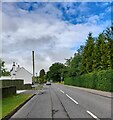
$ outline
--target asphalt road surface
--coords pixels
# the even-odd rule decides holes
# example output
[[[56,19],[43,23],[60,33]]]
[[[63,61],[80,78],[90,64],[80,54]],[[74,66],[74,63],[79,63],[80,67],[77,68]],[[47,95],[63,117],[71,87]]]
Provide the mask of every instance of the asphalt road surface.
[[[53,85],[49,86],[44,85],[44,86],[43,90],[42,90],[28,102],[19,110],[11,117],[14,118],[49,118],[53,120],[56,118],[66,118],[66,120],[69,120],[73,118],[89,118],[98,119],[96,120],[103,118],[111,118],[111,99],[103,96],[101,96],[87,92],[87,91],[80,90],[76,88],[66,86],[57,84],[51,84]]]

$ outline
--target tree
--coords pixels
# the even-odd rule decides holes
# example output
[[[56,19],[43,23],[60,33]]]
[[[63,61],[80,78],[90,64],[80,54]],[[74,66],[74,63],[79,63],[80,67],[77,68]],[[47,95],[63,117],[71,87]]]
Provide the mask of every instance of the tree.
[[[10,72],[6,70],[8,69],[5,68],[5,61],[2,61],[0,58],[0,77],[3,76],[9,76],[10,74]]]
[[[108,45],[108,41],[106,39],[104,34],[102,33],[100,34],[99,35],[99,36],[96,41],[95,46],[96,44],[95,49],[96,50],[92,53],[95,53],[95,60],[94,58],[95,62],[94,61],[93,65],[96,70],[103,70],[104,68],[104,70],[108,68],[110,63],[108,52],[109,52]]]
[[[80,46],[80,47],[74,55],[74,57],[70,57],[70,59],[66,59],[65,68],[63,71],[65,71],[64,74],[65,77],[74,77],[78,76],[82,74],[87,74],[87,73],[99,70],[113,69],[113,24],[112,27],[108,28],[103,32],[98,35],[96,39],[92,37],[92,33],[89,33],[87,38],[85,46]]]
[[[94,50],[94,38],[92,37],[92,33],[89,33],[87,41],[86,40],[86,45],[84,46],[84,50],[82,56],[82,58],[81,63],[82,61],[81,71],[84,73],[92,72],[93,68],[92,64],[93,66],[93,54],[92,54]]]
[[[68,74],[70,77],[77,76],[81,74],[80,65],[81,67],[81,54],[79,53],[75,53],[73,58],[72,59],[70,63],[70,67],[68,67]]]
[[[40,78],[44,79],[45,74],[45,70],[43,69],[39,71],[41,72],[39,74]]]
[[[66,60],[65,65],[69,67],[72,59],[72,57],[68,58],[70,59],[64,59]]]
[[[84,46],[82,44],[78,50],[77,49],[78,54],[82,55],[84,50]],[[75,52],[75,54],[76,54],[76,53]]]
[[[44,69],[40,70],[39,75],[39,77],[37,79],[39,83],[44,83],[45,81],[45,70]]]
[[[108,54],[110,58],[110,66],[109,66],[112,70],[113,68],[113,22],[111,27],[106,29],[103,33],[104,34],[106,39],[108,42]]]
[[[63,70],[65,66],[61,63],[57,62],[59,63],[55,63],[51,65],[53,66],[50,66],[48,73],[47,71],[47,76],[49,80],[52,79],[54,81],[60,82],[61,80],[61,76],[63,76]]]

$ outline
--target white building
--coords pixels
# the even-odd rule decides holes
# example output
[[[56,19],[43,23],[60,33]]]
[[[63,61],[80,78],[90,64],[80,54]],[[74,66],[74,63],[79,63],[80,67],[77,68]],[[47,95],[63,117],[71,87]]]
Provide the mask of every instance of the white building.
[[[24,84],[32,84],[32,77],[33,75],[23,67],[18,66],[20,65],[16,66],[14,61],[13,64],[12,68],[10,72],[11,76],[11,79],[23,79],[24,80]]]

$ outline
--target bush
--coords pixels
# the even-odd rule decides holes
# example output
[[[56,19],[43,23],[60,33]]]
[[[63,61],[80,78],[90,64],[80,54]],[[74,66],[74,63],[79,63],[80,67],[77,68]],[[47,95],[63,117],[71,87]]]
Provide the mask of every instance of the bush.
[[[24,84],[23,87],[23,89],[28,90],[32,88],[31,84]]]
[[[105,70],[93,72],[88,74],[80,75],[82,76],[72,77],[68,77],[64,79],[64,83],[70,85],[72,85],[80,87],[84,87],[88,88],[101,90],[106,91],[113,92],[113,69],[108,69],[110,70]]]
[[[2,93],[2,98],[7,97],[13,95],[17,94],[16,93],[16,87],[15,86],[12,86],[8,87],[0,88],[0,92]]]
[[[17,91],[18,90],[22,89],[23,83],[24,85],[24,80],[20,79],[10,80],[11,79],[7,80],[0,80],[0,84],[2,84],[2,87],[15,86],[16,86]]]
[[[31,84],[24,84],[24,80],[18,79],[14,79],[16,80],[0,80],[0,84],[2,84],[2,88],[12,86],[16,86],[17,91],[18,90],[29,89],[33,88],[31,86]]]
[[[45,83],[45,80],[41,78],[38,78],[38,83],[40,84]]]

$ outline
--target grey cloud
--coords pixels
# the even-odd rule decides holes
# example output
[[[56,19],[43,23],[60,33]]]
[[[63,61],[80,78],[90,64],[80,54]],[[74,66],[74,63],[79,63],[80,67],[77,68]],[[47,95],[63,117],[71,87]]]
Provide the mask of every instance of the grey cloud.
[[[47,35],[48,36],[44,36],[37,38],[32,38],[26,39],[20,42],[19,41],[15,44],[19,43],[17,44],[20,44],[20,46],[26,46],[32,48],[36,47],[34,48],[39,47],[50,46],[54,46],[55,44],[56,37],[55,36],[51,36]]]
[[[16,52],[16,51],[19,52],[26,50],[41,49],[45,49],[43,48],[47,49],[45,48],[50,49],[48,48],[53,49],[54,48],[56,43],[54,42],[58,39],[54,36],[50,36],[48,34],[47,36],[43,36],[39,38],[30,38],[23,40],[19,41],[21,40],[18,40],[18,37],[15,43],[7,44],[3,45],[3,53]]]
[[[17,10],[15,13],[19,12],[19,14],[21,13],[20,17],[15,15],[15,16],[11,18],[7,15],[4,16],[4,23],[3,30],[4,28],[3,35],[3,51],[4,59],[8,64],[9,68],[13,61],[17,62],[22,66],[26,67],[28,70],[32,71],[32,58],[31,51],[33,50],[35,51],[36,69],[37,72],[41,69],[43,68],[48,71],[48,67],[53,63],[57,61],[61,62],[65,62],[64,58],[68,58],[72,56],[74,53],[74,51],[70,50],[70,48],[78,46],[82,43],[84,43],[89,31],[93,32],[96,36],[97,35],[109,24],[104,23],[104,27],[102,23],[100,26],[90,24],[78,24],[74,25],[58,19],[58,17],[61,13],[55,9],[53,8],[49,10],[51,10],[50,14],[44,14],[43,15],[44,7],[42,13],[41,11],[42,9],[30,13],[24,14],[22,14],[26,12],[24,11]],[[59,15],[56,17],[54,17],[54,13]],[[14,12],[14,8],[12,6],[12,12]],[[44,9],[48,9],[48,7],[47,7]]]
[[[13,32],[17,31],[19,26],[18,25],[16,21],[14,20],[9,16],[7,16],[7,15],[3,13],[2,16],[2,31],[5,32],[9,32],[7,31]]]

